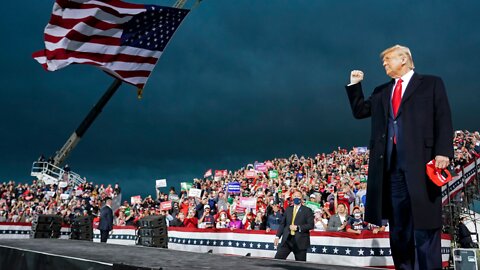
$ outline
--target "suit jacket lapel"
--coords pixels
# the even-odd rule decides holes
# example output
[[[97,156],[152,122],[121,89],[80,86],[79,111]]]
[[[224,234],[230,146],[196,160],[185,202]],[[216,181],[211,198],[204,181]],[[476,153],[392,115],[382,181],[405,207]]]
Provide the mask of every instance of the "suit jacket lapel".
[[[288,215],[290,215],[291,219],[293,219],[293,215],[294,207],[288,207],[292,209],[288,209],[287,207]],[[287,223],[288,227],[291,223],[291,222],[288,224]]]
[[[404,94],[402,98],[400,106],[398,111],[397,118],[402,112],[402,108],[404,107],[404,103],[408,100],[418,87],[421,84],[422,76],[417,74],[418,73],[414,73],[408,84]]]
[[[393,78],[389,84],[387,84],[386,88],[388,88],[383,91],[382,99],[382,103],[384,108],[384,116],[387,120],[390,109],[391,105],[390,107],[391,102],[390,101],[391,93],[393,90],[393,86],[395,81]]]

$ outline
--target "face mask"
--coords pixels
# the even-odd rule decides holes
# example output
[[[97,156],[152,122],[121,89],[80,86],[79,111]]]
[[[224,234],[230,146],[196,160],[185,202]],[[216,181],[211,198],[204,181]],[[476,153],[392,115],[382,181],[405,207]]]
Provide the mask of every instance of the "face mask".
[[[355,219],[360,219],[361,218],[361,214],[359,213],[355,213],[354,216]]]
[[[295,205],[299,205],[301,203],[301,199],[299,198],[294,198],[293,201]]]

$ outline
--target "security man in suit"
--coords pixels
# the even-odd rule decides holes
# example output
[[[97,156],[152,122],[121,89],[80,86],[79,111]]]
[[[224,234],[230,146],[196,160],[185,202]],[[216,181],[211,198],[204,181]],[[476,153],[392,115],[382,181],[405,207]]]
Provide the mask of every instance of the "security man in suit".
[[[302,193],[299,191],[295,191],[292,196],[294,205],[287,208],[278,228],[274,242],[274,244],[277,248],[277,252],[274,259],[286,259],[291,252],[293,252],[296,261],[306,261],[306,256],[307,250],[310,245],[310,235],[309,231],[314,228],[314,216],[311,209],[302,205]],[[280,237],[281,239],[279,244]]]
[[[109,236],[110,231],[113,229],[113,211],[111,207],[112,207],[112,199],[108,197],[107,199],[106,197],[105,205],[102,207],[100,215],[100,219],[99,228],[101,236],[101,242],[102,242],[106,243]]]
[[[434,158],[437,169],[445,169],[453,155],[453,132],[450,109],[443,81],[437,76],[419,74],[414,69],[413,59],[410,50],[404,46],[396,45],[382,52],[381,56],[386,73],[392,80],[375,88],[369,98],[364,97],[361,82],[365,76],[361,70],[353,70],[350,75],[350,84],[346,86],[347,93],[354,117],[358,119],[371,117],[371,133],[368,184],[365,221],[380,226],[382,218],[389,219],[391,252],[396,269],[415,269],[416,263],[421,270],[442,269],[441,246],[441,228],[442,224],[441,189],[430,181],[426,173],[426,164]]]

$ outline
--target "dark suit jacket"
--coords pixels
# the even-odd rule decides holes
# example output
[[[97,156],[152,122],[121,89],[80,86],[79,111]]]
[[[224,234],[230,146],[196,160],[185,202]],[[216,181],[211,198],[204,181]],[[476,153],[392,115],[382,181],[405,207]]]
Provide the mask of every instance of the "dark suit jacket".
[[[458,228],[458,240],[461,245],[462,248],[470,248],[473,241],[471,236],[472,234],[466,226],[465,224],[461,223],[459,223]]]
[[[104,206],[103,206],[101,210],[100,221],[98,229],[100,230],[111,231],[113,228],[113,210],[109,207],[106,205]]]
[[[305,250],[310,246],[310,235],[309,231],[314,228],[314,217],[313,213],[311,209],[305,206],[300,206],[294,221],[294,225],[298,225],[298,229],[295,233],[295,240],[299,248]],[[281,241],[279,245],[284,245],[290,233],[289,227],[292,223],[293,213],[294,206],[289,206],[286,210],[283,217],[276,234],[277,237],[281,237]]]
[[[331,216],[328,223],[327,231],[339,231],[339,229],[343,224],[341,221],[341,219],[338,214],[334,214],[336,215]],[[348,214],[345,218],[345,221],[348,222],[349,218]],[[345,230],[346,229],[342,230],[345,231]]]
[[[443,81],[439,77],[414,73],[403,95],[397,118],[401,118],[398,128],[397,147],[398,156],[404,167],[406,180],[411,201],[415,229],[436,229],[441,227],[441,188],[433,184],[426,175],[426,164],[437,155],[453,157],[453,132],[450,109]],[[365,220],[380,226],[382,218],[389,219],[389,193],[388,186],[384,184],[387,174],[387,143],[391,134],[388,134],[388,123],[391,107],[390,99],[395,80],[391,81],[375,88],[372,94],[368,99],[364,98],[361,83],[346,86],[347,93],[354,117],[359,119],[371,117],[371,132],[368,183]]]

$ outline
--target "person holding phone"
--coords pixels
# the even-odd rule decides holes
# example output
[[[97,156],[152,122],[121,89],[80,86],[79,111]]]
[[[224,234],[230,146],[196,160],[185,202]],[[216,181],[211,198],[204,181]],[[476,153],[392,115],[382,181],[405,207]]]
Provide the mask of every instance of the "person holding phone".
[[[344,203],[340,203],[337,207],[337,212],[335,215],[331,216],[329,221],[328,224],[327,231],[345,231],[345,229],[347,225],[348,218],[347,209],[346,205]]]

